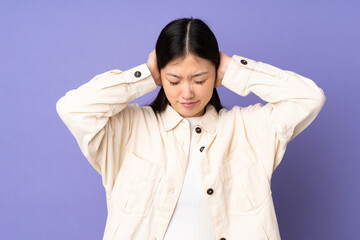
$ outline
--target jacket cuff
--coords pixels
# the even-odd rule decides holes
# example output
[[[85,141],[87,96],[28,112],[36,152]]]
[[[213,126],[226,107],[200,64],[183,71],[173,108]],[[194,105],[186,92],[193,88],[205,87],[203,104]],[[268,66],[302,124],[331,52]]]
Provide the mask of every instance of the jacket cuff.
[[[256,68],[257,62],[251,59],[237,55],[233,55],[230,61],[222,81],[222,85],[241,96],[247,96],[251,91],[247,87],[248,80],[250,79],[252,71]]]
[[[146,63],[139,65],[128,70],[127,70],[123,73],[124,75],[124,79],[126,83],[130,83],[142,80],[146,78],[152,79],[154,82],[155,83],[154,79],[153,79],[150,71]],[[111,71],[117,71],[115,70],[117,69],[113,70]]]
[[[142,95],[155,89],[156,89],[156,84],[146,63],[139,65],[128,70],[124,71],[118,69],[114,69],[104,73],[106,76],[106,81],[101,81],[101,85],[100,88],[102,89],[125,83],[130,84],[136,84],[139,94],[135,94],[138,96]]]

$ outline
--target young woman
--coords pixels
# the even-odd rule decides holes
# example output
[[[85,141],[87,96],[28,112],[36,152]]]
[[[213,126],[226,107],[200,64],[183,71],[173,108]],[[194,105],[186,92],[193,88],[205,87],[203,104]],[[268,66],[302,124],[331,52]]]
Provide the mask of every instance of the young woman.
[[[150,53],[147,62],[125,71],[115,69],[98,75],[78,88],[70,91],[58,100],[56,107],[59,115],[76,139],[81,150],[91,164],[102,176],[102,182],[106,192],[108,215],[103,239],[174,240],[178,239],[229,240],[257,240],[264,239],[279,240],[280,236],[270,188],[272,174],[283,158],[287,144],[313,121],[320,111],[326,100],[324,93],[312,80],[290,71],[283,70],[265,63],[237,55],[230,56],[220,51],[214,34],[201,19],[183,18],[169,22],[161,32],[154,51]],[[244,97],[252,92],[268,103],[264,105],[259,103],[245,107],[235,106],[230,110],[222,107],[216,88],[222,85]],[[127,103],[155,89],[157,85],[161,87],[157,97],[149,106]]]

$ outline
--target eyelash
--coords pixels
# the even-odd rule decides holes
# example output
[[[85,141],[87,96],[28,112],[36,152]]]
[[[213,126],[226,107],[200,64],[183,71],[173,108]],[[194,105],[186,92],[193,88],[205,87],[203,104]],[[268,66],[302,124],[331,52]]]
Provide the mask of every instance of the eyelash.
[[[196,81],[194,82],[200,85],[204,84],[205,81]],[[172,86],[178,85],[179,82],[170,82],[170,85],[174,85]]]

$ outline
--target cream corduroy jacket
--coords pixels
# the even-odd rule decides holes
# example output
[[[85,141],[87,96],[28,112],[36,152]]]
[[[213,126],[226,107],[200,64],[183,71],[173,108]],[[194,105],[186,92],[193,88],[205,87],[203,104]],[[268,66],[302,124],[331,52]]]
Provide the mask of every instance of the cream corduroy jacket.
[[[146,63],[125,71],[115,69],[98,75],[78,88],[67,92],[56,104],[57,112],[75,138],[81,150],[90,163],[101,176],[106,193],[108,214],[103,239],[136,240],[159,240],[163,239],[181,191],[187,165],[190,140],[190,125],[169,104],[163,113],[154,113],[151,107],[127,103],[157,88]],[[230,110],[223,108],[218,114],[212,105],[207,105],[205,113],[199,121],[194,131],[195,142],[201,154],[199,166],[204,195],[216,236],[220,240],[280,240],[280,235],[272,197],[271,184],[272,174],[283,158],[288,142],[305,129],[316,117],[326,101],[324,93],[312,80],[290,71],[280,69],[271,65],[233,54],[222,82],[223,86],[244,97],[252,92],[265,101],[265,105],[259,103],[245,107],[235,106]]]

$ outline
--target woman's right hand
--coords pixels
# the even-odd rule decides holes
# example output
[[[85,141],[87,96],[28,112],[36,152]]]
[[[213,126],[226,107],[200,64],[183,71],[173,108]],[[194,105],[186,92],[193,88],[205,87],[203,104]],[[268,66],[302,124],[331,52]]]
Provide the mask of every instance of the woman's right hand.
[[[151,73],[151,74],[155,81],[156,85],[161,86],[161,79],[159,71],[158,72],[157,59],[155,49],[149,54],[148,58],[147,63],[146,63]]]

